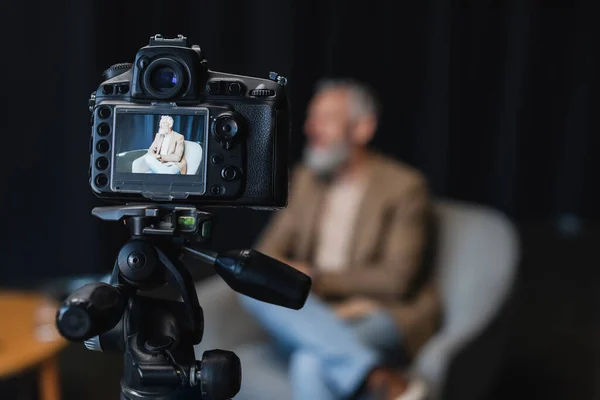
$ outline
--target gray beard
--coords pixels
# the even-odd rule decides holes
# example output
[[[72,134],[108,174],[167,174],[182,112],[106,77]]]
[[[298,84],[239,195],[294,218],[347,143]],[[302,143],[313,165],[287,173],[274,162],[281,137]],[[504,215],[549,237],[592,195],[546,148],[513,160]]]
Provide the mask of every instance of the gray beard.
[[[316,150],[308,146],[304,148],[303,161],[305,166],[321,177],[328,178],[339,168],[343,166],[348,160],[350,156],[350,146],[345,142],[341,142],[341,143],[324,150]]]

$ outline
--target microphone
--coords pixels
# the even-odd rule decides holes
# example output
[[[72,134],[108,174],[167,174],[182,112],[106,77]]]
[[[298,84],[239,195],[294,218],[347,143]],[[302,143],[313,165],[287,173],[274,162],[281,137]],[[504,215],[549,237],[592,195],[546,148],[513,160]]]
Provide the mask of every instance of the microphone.
[[[248,296],[260,301],[296,310],[303,307],[310,292],[312,281],[310,277],[282,262],[252,249],[238,250],[229,251],[224,254],[218,254],[185,247],[187,251],[214,266],[215,270],[230,287],[237,292]]]

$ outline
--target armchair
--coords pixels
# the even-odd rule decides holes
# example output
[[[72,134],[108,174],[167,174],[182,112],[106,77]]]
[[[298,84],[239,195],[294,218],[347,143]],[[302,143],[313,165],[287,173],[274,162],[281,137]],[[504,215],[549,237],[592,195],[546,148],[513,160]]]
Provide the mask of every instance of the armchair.
[[[147,153],[147,149],[141,149],[121,153],[117,155],[118,160],[116,165],[120,165],[131,166],[131,168],[126,167],[124,171],[120,172],[144,173],[149,171],[149,169],[144,161],[144,158]],[[186,175],[195,175],[198,171],[200,167],[202,159],[203,151],[202,147],[199,143],[185,140],[184,156],[187,164],[187,171]]]

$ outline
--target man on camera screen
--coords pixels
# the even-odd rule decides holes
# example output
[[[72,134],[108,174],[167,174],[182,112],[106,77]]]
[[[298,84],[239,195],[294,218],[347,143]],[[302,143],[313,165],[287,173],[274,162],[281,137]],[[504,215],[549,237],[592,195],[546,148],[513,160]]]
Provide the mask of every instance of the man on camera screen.
[[[186,174],[186,161],[184,155],[184,147],[185,145],[184,136],[174,131],[173,128],[174,121],[172,117],[168,116],[162,116],[159,123],[159,129],[152,144],[149,149],[145,159],[147,165],[150,170],[155,173],[168,174]]]

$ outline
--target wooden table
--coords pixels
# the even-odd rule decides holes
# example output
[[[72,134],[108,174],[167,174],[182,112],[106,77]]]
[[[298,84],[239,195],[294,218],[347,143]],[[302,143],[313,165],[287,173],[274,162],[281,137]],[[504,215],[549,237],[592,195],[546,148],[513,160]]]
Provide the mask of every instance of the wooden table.
[[[60,389],[58,363],[58,354],[68,344],[58,333],[55,327],[55,314],[57,307],[56,302],[40,294],[36,293],[9,291],[0,291],[0,379],[6,379],[17,375],[34,368],[39,368],[39,386],[40,398],[44,400],[60,400]]]

